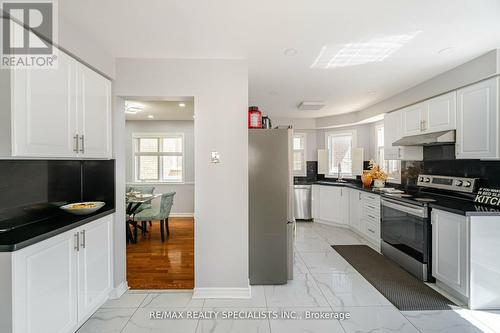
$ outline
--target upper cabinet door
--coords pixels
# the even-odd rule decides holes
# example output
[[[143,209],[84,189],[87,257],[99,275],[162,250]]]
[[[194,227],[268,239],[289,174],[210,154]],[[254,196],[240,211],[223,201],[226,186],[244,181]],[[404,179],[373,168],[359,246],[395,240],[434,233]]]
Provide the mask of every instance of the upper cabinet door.
[[[408,107],[401,110],[402,114],[402,136],[408,136],[421,134],[423,129],[422,124],[422,114],[423,116],[425,106],[424,103],[419,103]]]
[[[76,156],[76,144],[75,140],[76,128],[75,110],[76,106],[75,78],[76,72],[76,62],[63,52],[59,52],[58,69],[18,69],[12,70],[11,80],[12,142],[12,155],[22,157],[52,157],[67,158]]]
[[[498,127],[499,123],[498,108],[498,76],[461,89],[457,93],[457,122],[456,145],[456,157],[459,159],[499,159],[500,155],[498,150],[499,146],[499,133]]]
[[[79,80],[80,84],[79,97],[78,123],[80,138],[79,152],[81,157],[88,158],[111,158],[111,82],[107,79],[85,66],[79,65]]]
[[[452,92],[433,98],[426,102],[427,106],[425,110],[425,115],[423,121],[423,130],[427,133],[451,130],[456,129],[456,92]]]

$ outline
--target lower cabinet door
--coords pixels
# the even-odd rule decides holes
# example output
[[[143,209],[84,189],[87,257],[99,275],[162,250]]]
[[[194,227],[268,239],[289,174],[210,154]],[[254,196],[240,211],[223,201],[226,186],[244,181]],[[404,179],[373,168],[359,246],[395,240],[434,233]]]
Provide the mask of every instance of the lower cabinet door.
[[[77,270],[76,231],[72,230],[18,251],[14,253],[13,276],[14,285],[13,290],[13,302],[14,306],[13,329],[14,333],[58,333],[75,332],[78,327],[77,306]]]
[[[432,274],[435,278],[454,290],[465,296],[468,296],[468,279],[467,275],[468,265],[467,241],[468,237],[467,224],[466,217],[433,209],[432,214]]]
[[[111,252],[112,240],[111,236],[112,218],[111,214],[81,227],[79,232],[80,242],[80,249],[78,257],[78,264],[79,268],[78,279],[78,319],[81,324],[106,300],[112,287],[111,260]]]

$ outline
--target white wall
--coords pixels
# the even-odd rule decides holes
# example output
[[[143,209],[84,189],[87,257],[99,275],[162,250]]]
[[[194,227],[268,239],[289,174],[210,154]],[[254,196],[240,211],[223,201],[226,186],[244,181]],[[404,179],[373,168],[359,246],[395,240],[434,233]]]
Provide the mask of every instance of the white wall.
[[[126,121],[126,180],[128,185],[134,183],[133,166],[133,144],[132,135],[135,133],[180,133],[184,134],[184,175],[183,184],[153,184],[156,193],[165,193],[175,191],[174,203],[171,212],[171,216],[193,216],[194,212],[194,121],[162,121],[157,120],[153,121]]]
[[[117,96],[142,96],[147,97],[194,96],[195,110],[195,121],[194,126],[195,148],[195,296],[249,297],[248,270],[248,142],[247,119],[248,97],[248,66],[246,60],[200,60],[136,59],[116,59],[116,70],[115,92]],[[210,160],[211,151],[219,151],[222,162],[213,165]],[[125,168],[125,164],[117,166]]]

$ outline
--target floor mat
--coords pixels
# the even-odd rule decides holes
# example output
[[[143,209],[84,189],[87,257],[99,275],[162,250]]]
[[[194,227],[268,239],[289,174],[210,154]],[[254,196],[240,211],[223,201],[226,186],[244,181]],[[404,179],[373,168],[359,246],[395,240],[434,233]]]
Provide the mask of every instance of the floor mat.
[[[347,261],[367,280],[395,306],[401,311],[445,310],[451,310],[451,306],[457,305],[437,292],[393,262],[369,247],[365,245],[332,245],[332,248],[342,256]]]

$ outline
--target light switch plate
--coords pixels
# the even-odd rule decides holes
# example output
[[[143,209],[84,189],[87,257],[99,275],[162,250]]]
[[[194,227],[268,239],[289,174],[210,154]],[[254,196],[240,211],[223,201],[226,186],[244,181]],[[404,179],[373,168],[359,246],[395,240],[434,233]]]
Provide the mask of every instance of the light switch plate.
[[[220,163],[220,156],[219,152],[215,151],[212,151],[211,154],[211,162],[214,163]]]

